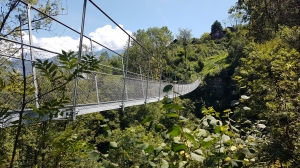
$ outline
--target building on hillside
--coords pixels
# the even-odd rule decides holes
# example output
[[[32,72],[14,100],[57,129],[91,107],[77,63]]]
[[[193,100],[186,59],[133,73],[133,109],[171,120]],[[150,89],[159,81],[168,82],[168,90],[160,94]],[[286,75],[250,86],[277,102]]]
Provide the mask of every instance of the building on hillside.
[[[227,27],[223,30],[216,30],[210,33],[212,41],[213,40],[218,40],[222,39],[225,35],[226,33],[226,29],[228,29],[232,32],[234,32],[237,30],[233,27]]]

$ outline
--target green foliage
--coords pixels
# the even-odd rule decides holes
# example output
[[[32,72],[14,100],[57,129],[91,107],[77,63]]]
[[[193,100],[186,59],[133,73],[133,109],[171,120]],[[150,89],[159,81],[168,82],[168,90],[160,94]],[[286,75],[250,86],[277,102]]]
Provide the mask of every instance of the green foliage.
[[[282,34],[291,37],[297,34],[297,27],[293,28],[283,28],[278,34],[276,38],[261,44],[252,43],[244,49],[247,57],[241,59],[242,65],[237,71],[235,75],[235,79],[238,83],[240,90],[244,90],[245,93],[251,97],[248,102],[249,108],[244,107],[244,109],[251,109],[251,113],[248,117],[266,119],[270,128],[270,134],[268,140],[272,143],[264,145],[264,150],[265,160],[269,162],[274,162],[277,160],[282,163],[286,163],[296,165],[299,163],[298,150],[298,146],[299,138],[297,130],[299,129],[298,119],[299,113],[298,109],[299,105],[299,76],[297,72],[299,68],[299,54],[297,45],[298,41],[297,38],[293,38],[287,39],[282,37]],[[244,96],[242,100],[245,101],[248,97]]]
[[[299,16],[299,3],[295,1],[289,0],[279,0],[281,1],[269,0],[262,1],[258,0],[252,0],[250,1],[240,1],[233,7],[229,11],[229,13],[234,14],[242,18],[243,22],[248,24],[249,34],[254,37],[255,37],[256,41],[260,42],[264,42],[273,38],[276,36],[276,32],[280,29],[280,26],[288,26],[290,27],[299,25],[300,21]]]
[[[254,123],[254,126],[247,126],[243,125],[245,118],[238,114],[247,112],[243,111],[232,112],[229,108],[222,113],[217,112],[212,108],[203,108],[202,112],[204,116],[201,120],[196,120],[183,116],[185,108],[183,108],[179,99],[175,98],[173,102],[168,101],[169,98],[166,97],[162,102],[167,103],[162,106],[167,112],[162,117],[172,122],[168,123],[164,120],[156,120],[148,116],[140,123],[143,125],[132,126],[122,131],[118,129],[112,131],[112,135],[106,140],[111,144],[106,158],[102,158],[102,162],[108,162],[113,163],[122,167],[132,166],[147,167],[151,166],[166,167],[185,165],[188,167],[229,167],[245,167],[263,165],[256,162],[260,145],[264,139],[260,137],[261,133],[258,129],[266,127],[260,123]],[[241,96],[246,101],[248,101],[249,97]],[[247,120],[251,125],[252,122]]]
[[[71,159],[76,156],[78,162],[82,159],[87,159],[87,154],[91,149],[90,145],[84,141],[74,132],[78,130],[69,128],[66,123],[60,126],[56,125],[51,119],[68,110],[65,106],[71,102],[70,98],[65,95],[69,92],[65,86],[77,77],[83,78],[83,73],[87,74],[97,69],[99,62],[95,57],[86,55],[82,56],[82,61],[79,63],[73,52],[67,53],[63,51],[58,57],[60,66],[51,61],[45,60],[46,61],[37,60],[36,67],[40,73],[37,79],[42,79],[45,83],[49,84],[50,89],[45,92],[41,91],[39,99],[55,92],[55,98],[49,99],[44,99],[44,101],[39,101],[39,107],[32,110],[37,113],[38,118],[32,118],[26,115],[11,123],[16,124],[17,128],[11,127],[0,131],[5,135],[10,132],[16,137],[8,136],[3,136],[0,142],[5,147],[4,151],[8,152],[1,157],[1,165],[8,165],[7,160],[10,160],[10,167],[15,165],[29,167],[39,166],[54,167],[61,165],[73,167],[76,163]],[[14,70],[11,72],[2,71],[0,76],[1,86],[1,95],[7,97],[9,95],[16,96],[10,100],[21,101],[22,107],[26,107],[33,100],[29,95],[28,100],[22,101],[22,97],[25,90],[25,94],[32,95],[34,91],[32,84],[28,84],[24,89],[23,79],[24,79],[20,72]],[[4,99],[1,99],[0,104],[1,114],[1,118],[5,122],[10,110],[20,108],[7,105]],[[27,120],[36,126],[31,131],[29,126],[22,125],[22,122]],[[40,118],[49,117],[50,121],[40,123]],[[15,152],[20,150],[20,154]],[[25,78],[31,78],[30,75]],[[66,128],[62,131],[59,129]],[[15,141],[15,144],[10,143]],[[8,140],[12,142],[5,142]]]

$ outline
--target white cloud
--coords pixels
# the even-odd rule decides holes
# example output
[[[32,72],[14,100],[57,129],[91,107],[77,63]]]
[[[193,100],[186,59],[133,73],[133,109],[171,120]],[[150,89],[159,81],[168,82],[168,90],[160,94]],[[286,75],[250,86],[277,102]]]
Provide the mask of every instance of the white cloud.
[[[89,35],[93,40],[97,41],[105,46],[114,50],[123,49],[128,39],[128,36],[118,27],[117,26],[114,28],[110,25],[106,25],[106,26],[99,28],[98,27],[95,31],[90,33]],[[126,32],[131,35],[133,33],[127,30]],[[119,26],[123,28],[123,25],[121,25]],[[102,49],[99,45],[99,48],[97,49]]]
[[[24,43],[29,44],[29,35],[27,34],[25,33],[27,32],[22,31]],[[34,36],[32,36],[32,39],[33,43],[38,43],[38,41],[36,37]]]
[[[98,28],[93,32],[89,33],[89,37],[103,45],[113,50],[123,49],[128,39],[128,36],[119,28],[117,26],[114,28],[110,25],[105,25],[105,26]],[[48,38],[44,37],[40,38],[33,36],[33,41],[34,45],[48,50],[53,51],[60,53],[62,49],[63,50],[67,51],[71,50],[74,51],[78,50],[79,41],[79,37],[78,39],[73,39],[72,37],[66,36],[62,36],[58,37],[58,36]],[[52,54],[47,54],[43,52],[38,52],[36,49],[35,52],[37,52],[42,55],[46,55],[42,57],[51,57],[54,55]],[[27,33],[23,37],[25,43],[29,43],[29,38]],[[86,46],[90,47],[90,41],[85,38],[84,39],[83,44],[88,45]],[[97,50],[100,50],[104,48],[100,46],[94,43],[93,42],[94,48],[95,46]],[[131,35],[133,33],[127,30],[126,31],[127,33]],[[123,25],[119,25],[122,27],[123,29]]]
[[[79,44],[79,40],[72,39],[72,38],[68,36],[63,36],[59,37],[55,36],[57,37],[46,38],[42,38],[38,39],[38,43],[39,47],[47,49],[52,51],[59,52],[62,50],[68,51],[71,50],[78,50],[77,47]]]

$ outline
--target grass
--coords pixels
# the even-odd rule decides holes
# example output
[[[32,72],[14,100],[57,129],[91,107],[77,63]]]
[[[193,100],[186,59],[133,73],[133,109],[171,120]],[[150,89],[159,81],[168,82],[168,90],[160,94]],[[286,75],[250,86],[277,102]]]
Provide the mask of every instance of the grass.
[[[203,78],[208,75],[214,75],[218,73],[223,69],[229,66],[231,64],[226,64],[226,59],[228,56],[228,52],[225,52],[225,51],[215,55],[211,56],[203,59],[204,67],[201,73],[203,77]]]

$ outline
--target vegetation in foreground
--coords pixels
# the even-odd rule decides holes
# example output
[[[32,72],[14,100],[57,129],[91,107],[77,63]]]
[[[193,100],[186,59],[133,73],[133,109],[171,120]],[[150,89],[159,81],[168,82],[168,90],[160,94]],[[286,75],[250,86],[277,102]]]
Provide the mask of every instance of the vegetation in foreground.
[[[0,129],[0,167],[292,167],[299,167],[299,73],[300,31],[297,5],[295,1],[277,1],[267,0],[265,4],[259,1],[240,1],[230,10],[232,18],[243,21],[248,24],[236,26],[237,32],[228,32],[222,40],[212,41],[207,33],[198,38],[191,38],[191,31],[187,29],[181,29],[177,41],[166,47],[173,38],[172,33],[165,27],[140,30],[134,35],[157,57],[150,62],[154,65],[158,60],[166,65],[163,72],[164,76],[173,80],[192,81],[202,74],[203,84],[194,92],[180,98],[166,98],[159,103],[125,109],[125,113],[118,111],[108,111],[79,117],[76,122],[64,121],[56,121],[34,122],[29,125],[22,125],[18,120],[15,127]],[[99,57],[85,56],[84,61],[79,66],[73,53],[63,53],[60,57],[60,67],[54,63],[42,61],[38,62],[37,67],[42,73],[40,78],[45,78],[58,96],[41,103],[41,107],[34,110],[42,115],[55,115],[59,112],[58,108],[71,101],[66,87],[60,87],[77,77],[82,77],[81,73],[89,73],[99,68],[98,63],[120,66],[120,60],[114,57],[110,58],[104,54]],[[17,99],[21,99],[24,92],[29,95],[33,92],[32,85],[23,81],[22,73],[18,71],[9,71],[10,62],[1,65],[0,78],[0,93],[5,96],[10,95]],[[131,59],[138,63],[143,64],[140,51],[134,43],[129,50]],[[8,110],[13,109],[12,105],[0,96],[1,117],[5,117]],[[152,65],[151,70],[154,78],[159,76],[161,67]],[[172,92],[174,88],[170,85],[164,88],[164,92]],[[130,65],[131,71],[136,71],[136,65]],[[78,66],[81,67],[76,71],[69,71]]]

